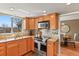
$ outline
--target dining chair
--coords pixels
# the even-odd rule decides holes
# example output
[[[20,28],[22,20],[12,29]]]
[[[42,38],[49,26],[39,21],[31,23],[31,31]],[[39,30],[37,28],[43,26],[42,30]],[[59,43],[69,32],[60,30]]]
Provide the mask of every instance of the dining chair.
[[[73,44],[74,48],[76,48],[76,44],[74,43],[76,43],[77,33],[74,33],[73,38],[69,41],[68,42],[72,44]]]

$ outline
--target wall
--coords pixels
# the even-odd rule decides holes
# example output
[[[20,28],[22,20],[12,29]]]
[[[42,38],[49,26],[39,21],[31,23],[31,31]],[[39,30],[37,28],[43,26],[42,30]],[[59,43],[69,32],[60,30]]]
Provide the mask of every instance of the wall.
[[[41,29],[37,31],[35,31],[36,35],[35,36],[39,35],[37,34],[39,31],[42,32],[42,40],[44,43],[47,39],[52,37],[52,38],[56,37],[58,40],[58,30],[54,30],[46,29]]]
[[[74,13],[63,14],[59,16],[59,20],[62,21],[72,20],[79,19],[79,12],[72,12]]]
[[[70,28],[70,32],[67,33],[73,36],[74,33],[78,33],[79,35],[79,18],[78,20],[74,19],[75,20],[70,21],[72,20],[64,21],[62,21],[63,23],[69,25]],[[79,37],[77,35],[77,39],[79,42]]]

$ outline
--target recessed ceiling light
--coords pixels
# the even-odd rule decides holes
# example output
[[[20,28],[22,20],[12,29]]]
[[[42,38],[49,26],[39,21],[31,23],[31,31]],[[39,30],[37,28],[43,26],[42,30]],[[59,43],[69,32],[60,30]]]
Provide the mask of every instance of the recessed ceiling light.
[[[10,10],[13,11],[14,11],[15,8],[11,7]]]
[[[47,15],[47,11],[45,10],[43,10],[43,15]]]
[[[71,5],[71,3],[66,3],[66,5]]]
[[[44,10],[43,13],[46,13],[48,11]]]

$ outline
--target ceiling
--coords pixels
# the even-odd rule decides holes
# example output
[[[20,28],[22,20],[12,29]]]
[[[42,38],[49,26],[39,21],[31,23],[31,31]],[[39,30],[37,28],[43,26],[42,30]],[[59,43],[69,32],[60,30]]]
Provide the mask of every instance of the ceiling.
[[[64,14],[72,12],[79,11],[79,4],[77,3],[72,4],[68,5],[65,4],[67,3],[0,3],[0,15],[13,15],[21,17],[27,17],[25,16],[29,17],[33,17],[43,15],[43,11],[46,10],[47,12],[46,11],[47,14],[56,12],[60,14]],[[13,12],[11,9],[10,11],[10,8],[14,8]]]

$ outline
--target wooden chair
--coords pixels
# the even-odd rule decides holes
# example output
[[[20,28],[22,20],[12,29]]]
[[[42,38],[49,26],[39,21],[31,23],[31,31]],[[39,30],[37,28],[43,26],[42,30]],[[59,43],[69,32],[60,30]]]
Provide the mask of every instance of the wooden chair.
[[[78,33],[74,33],[73,38],[69,41],[68,42],[72,44],[73,44],[74,48],[76,48],[76,44],[75,46],[77,34]]]

